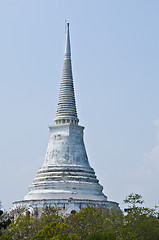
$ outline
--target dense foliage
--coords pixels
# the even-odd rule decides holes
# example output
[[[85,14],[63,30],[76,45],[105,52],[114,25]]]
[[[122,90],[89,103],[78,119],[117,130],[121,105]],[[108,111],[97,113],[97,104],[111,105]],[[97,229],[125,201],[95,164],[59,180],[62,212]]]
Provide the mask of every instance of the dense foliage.
[[[31,216],[28,212],[24,215],[24,209],[18,210],[15,212],[9,214],[11,222],[8,226],[2,229],[2,236],[0,236],[0,240],[48,240],[155,240],[159,239],[159,224],[158,213],[153,209],[142,207],[143,201],[141,195],[135,194],[131,194],[123,201],[128,205],[124,213],[120,210],[116,208],[103,209],[101,208],[96,208],[89,206],[83,209],[78,213],[71,214],[68,216],[62,217],[57,209],[50,207],[44,209],[40,217],[36,217],[35,215]]]
[[[2,206],[0,201],[0,237],[2,234],[2,229],[6,229],[11,222],[11,221],[8,217],[7,219],[7,214],[2,211],[1,208]]]

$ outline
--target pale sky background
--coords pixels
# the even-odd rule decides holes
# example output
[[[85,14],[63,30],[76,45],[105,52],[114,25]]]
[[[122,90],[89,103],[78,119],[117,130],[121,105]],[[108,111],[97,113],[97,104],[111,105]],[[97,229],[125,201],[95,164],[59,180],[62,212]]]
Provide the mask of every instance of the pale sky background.
[[[85,126],[85,143],[90,163],[95,170],[97,176],[104,189],[104,193],[108,196],[108,200],[117,201],[123,209],[122,201],[130,192],[142,194],[147,206],[152,207],[159,204],[159,87],[159,0],[149,0],[66,0],[0,0],[0,7],[0,199],[5,209],[11,207],[12,202],[23,199],[38,170],[41,166],[44,158],[49,136],[48,125],[53,123],[55,117],[63,65],[65,37],[65,18],[70,22],[72,61],[76,100],[80,125]]]

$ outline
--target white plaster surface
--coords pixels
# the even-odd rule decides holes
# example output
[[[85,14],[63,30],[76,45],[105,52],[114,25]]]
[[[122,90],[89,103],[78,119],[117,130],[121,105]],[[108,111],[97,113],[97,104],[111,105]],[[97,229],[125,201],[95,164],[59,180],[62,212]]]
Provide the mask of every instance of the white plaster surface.
[[[94,170],[90,167],[87,156],[84,144],[83,137],[83,127],[77,125],[69,124],[63,125],[58,125],[50,127],[50,136],[47,149],[46,154],[42,168],[39,170],[37,175],[29,189],[29,193],[25,196],[25,200],[50,199],[65,199],[74,198],[72,199],[107,201],[107,198],[102,192],[103,187],[99,183],[98,179],[96,178]]]

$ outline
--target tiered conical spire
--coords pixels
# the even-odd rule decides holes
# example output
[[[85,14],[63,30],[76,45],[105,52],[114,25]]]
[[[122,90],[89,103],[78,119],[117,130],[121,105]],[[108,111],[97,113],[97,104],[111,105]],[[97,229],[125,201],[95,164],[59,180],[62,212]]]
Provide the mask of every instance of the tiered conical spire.
[[[61,83],[59,99],[58,104],[56,117],[55,122],[56,124],[60,124],[69,123],[78,124],[77,112],[76,107],[74,90],[73,81],[72,71],[71,58],[70,38],[69,33],[69,23],[67,23],[66,43],[65,46],[65,55],[64,62],[62,79]]]
[[[25,196],[24,201],[19,201],[14,203],[14,206],[25,206],[33,208],[33,210],[39,209],[40,212],[44,205],[58,206],[63,211],[69,213],[73,210],[79,211],[81,207],[86,207],[87,205],[100,206],[118,206],[117,203],[107,201],[107,197],[102,192],[103,187],[99,183],[94,171],[90,166],[87,155],[83,138],[83,133],[84,127],[78,125],[78,121],[76,108],[72,74],[70,45],[69,28],[69,23],[67,23],[67,29],[64,64],[57,113],[55,121],[56,125],[50,126],[50,135],[47,149],[43,165],[39,170],[29,189],[29,193]]]

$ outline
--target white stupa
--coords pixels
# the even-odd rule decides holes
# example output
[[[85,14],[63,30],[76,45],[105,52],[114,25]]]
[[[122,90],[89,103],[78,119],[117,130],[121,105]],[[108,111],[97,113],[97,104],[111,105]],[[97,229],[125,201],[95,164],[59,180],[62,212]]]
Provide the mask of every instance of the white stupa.
[[[29,193],[25,196],[23,201],[18,201],[13,203],[13,207],[22,206],[32,209],[41,209],[42,207],[47,205],[52,206],[57,206],[67,213],[69,213],[73,210],[78,211],[83,207],[88,205],[104,207],[114,206],[118,208],[118,203],[107,201],[107,197],[102,192],[103,188],[99,183],[94,171],[89,164],[83,138],[83,133],[84,127],[78,125],[79,120],[77,114],[73,82],[71,60],[70,38],[69,33],[69,23],[67,23],[67,28],[63,72],[60,91],[55,124],[49,127],[50,131],[50,136],[46,153],[43,165],[39,170],[32,184],[29,188]]]

